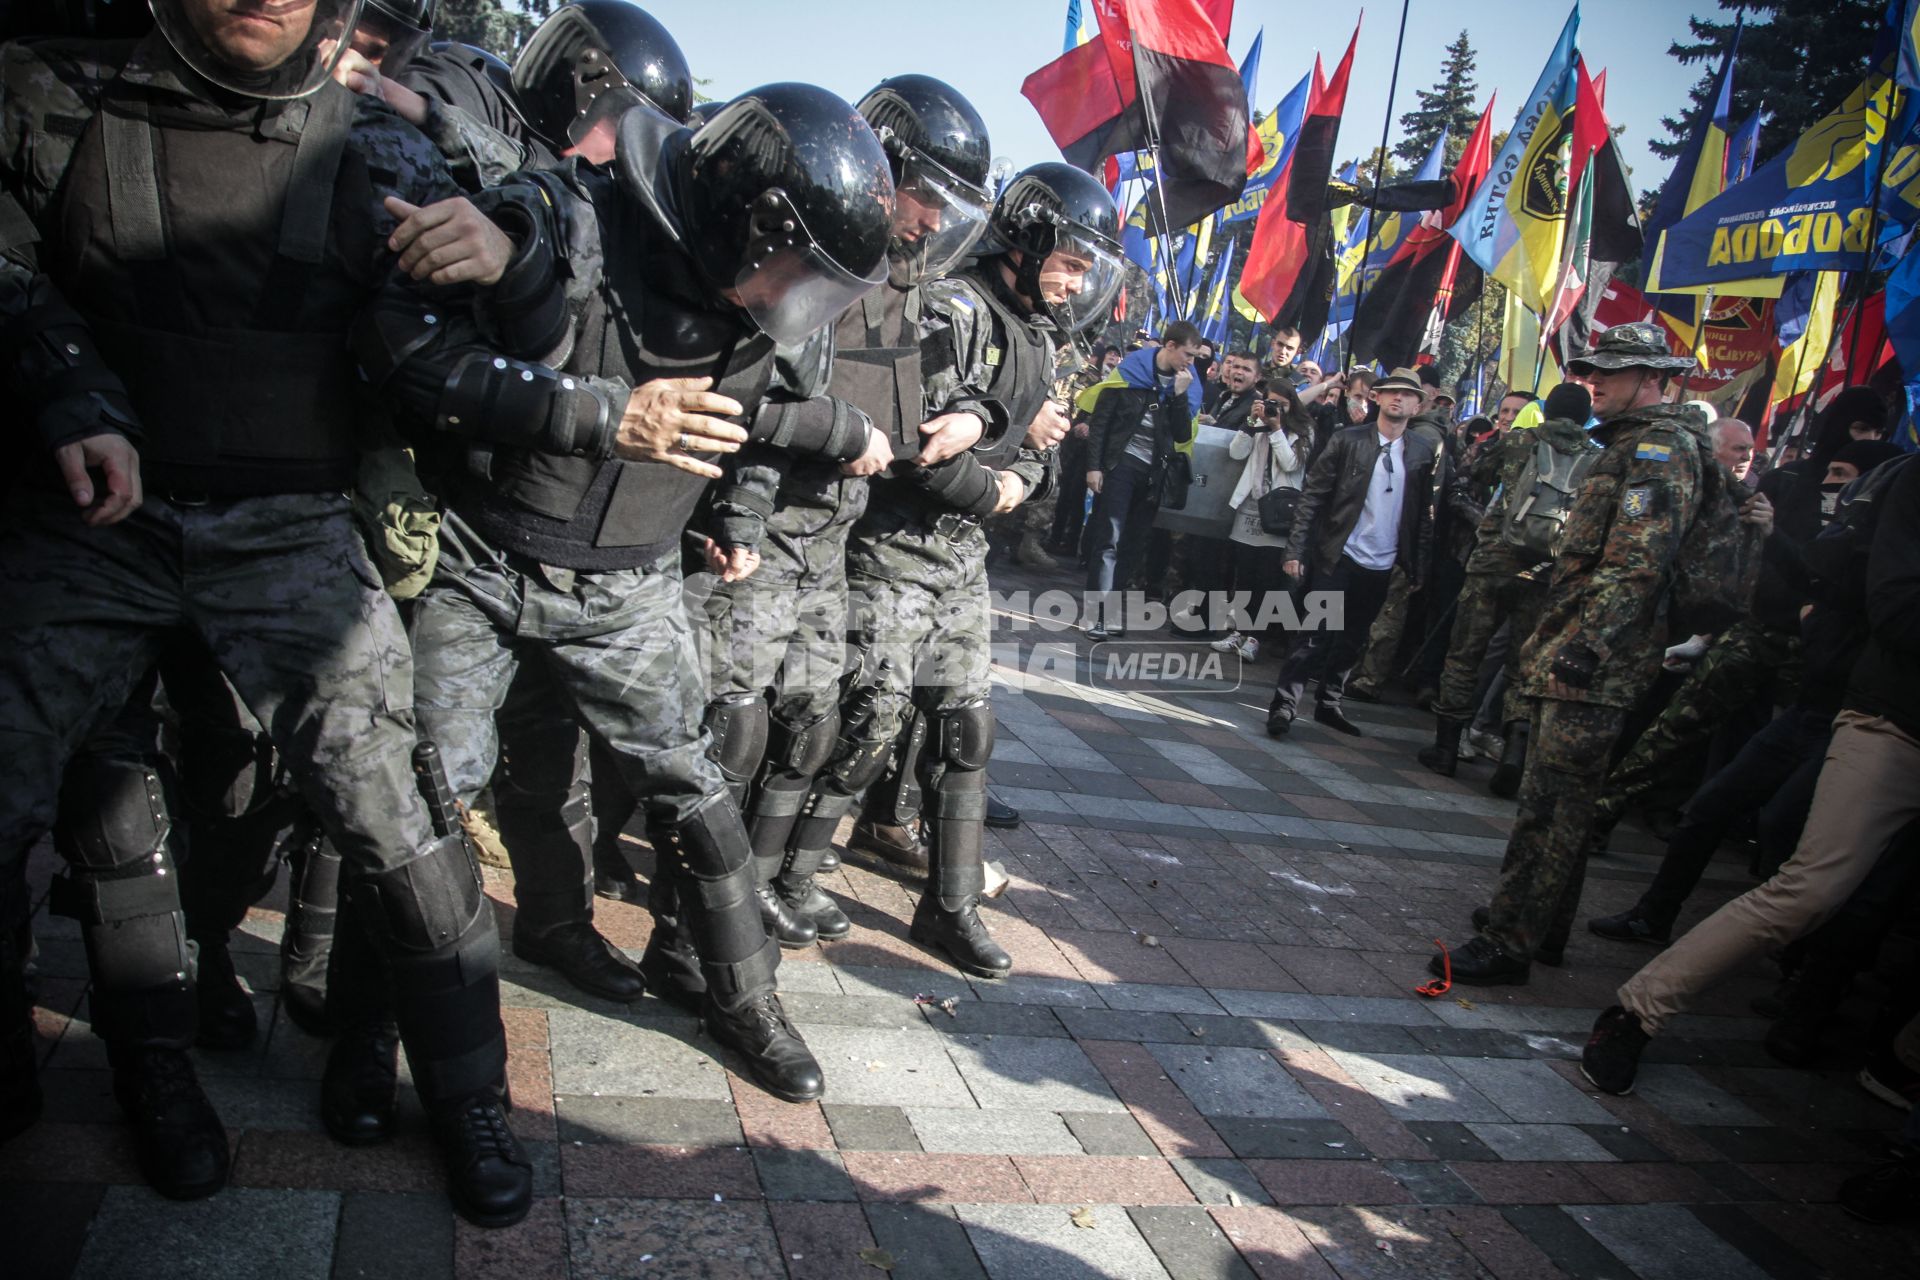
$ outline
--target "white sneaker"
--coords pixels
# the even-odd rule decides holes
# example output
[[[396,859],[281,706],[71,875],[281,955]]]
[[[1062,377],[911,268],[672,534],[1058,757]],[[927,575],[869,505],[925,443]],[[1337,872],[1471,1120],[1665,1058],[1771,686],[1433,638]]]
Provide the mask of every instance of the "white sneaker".
[[[1239,654],[1246,663],[1256,661],[1259,651],[1259,642],[1255,637],[1242,637],[1238,648]]]
[[[1236,631],[1231,631],[1227,636],[1210,643],[1209,648],[1216,652],[1224,653],[1245,652],[1242,648],[1243,637]]]

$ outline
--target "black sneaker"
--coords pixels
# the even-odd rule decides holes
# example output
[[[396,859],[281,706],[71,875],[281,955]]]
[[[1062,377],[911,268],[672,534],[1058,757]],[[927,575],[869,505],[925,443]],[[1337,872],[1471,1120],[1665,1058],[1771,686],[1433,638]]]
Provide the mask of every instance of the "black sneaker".
[[[1638,1016],[1617,1005],[1606,1010],[1596,1022],[1582,1054],[1582,1075],[1602,1092],[1618,1096],[1630,1094],[1633,1089],[1639,1060],[1651,1038],[1642,1028]]]
[[[1451,979],[1455,984],[1477,986],[1508,985],[1526,985],[1530,976],[1530,962],[1515,957],[1499,944],[1484,936],[1476,936],[1450,955]],[[1436,954],[1429,962],[1429,971],[1437,977],[1445,975],[1449,962]]]
[[[1852,1216],[1876,1225],[1889,1225],[1911,1220],[1920,1215],[1920,1153],[1913,1153],[1877,1166],[1843,1181],[1838,1191],[1839,1204]]]
[[[1267,718],[1265,727],[1267,735],[1272,738],[1280,738],[1285,736],[1289,733],[1294,716],[1289,712],[1281,711],[1279,712],[1270,712]]]
[[[525,1219],[533,1200],[533,1174],[531,1162],[510,1129],[507,1117],[510,1103],[503,1093],[489,1088],[460,1101],[431,1108],[431,1129],[446,1165],[449,1193],[456,1211],[474,1225],[489,1228],[508,1227]]]
[[[138,1165],[152,1189],[171,1199],[192,1200],[212,1195],[225,1185],[229,1171],[228,1138],[219,1118],[198,1082],[191,1060],[184,1050],[143,1047],[110,1048],[114,1093],[132,1125]]]
[[[1614,915],[1589,919],[1588,928],[1595,935],[1614,941],[1635,942],[1659,946],[1667,945],[1671,940],[1670,928],[1659,928],[1639,914],[1636,908]]]

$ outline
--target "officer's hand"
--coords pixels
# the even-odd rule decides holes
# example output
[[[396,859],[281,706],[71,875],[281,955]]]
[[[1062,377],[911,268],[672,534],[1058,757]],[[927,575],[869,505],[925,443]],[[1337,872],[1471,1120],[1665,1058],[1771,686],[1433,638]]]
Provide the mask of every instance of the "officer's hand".
[[[1065,437],[1071,425],[1066,415],[1057,403],[1048,400],[1042,407],[1029,427],[1025,439],[1026,447],[1040,452],[1053,447]]]
[[[720,478],[721,468],[692,455],[696,453],[736,453],[747,438],[746,430],[720,418],[743,414],[743,406],[731,398],[711,392],[711,378],[656,379],[639,385],[630,395],[615,436],[614,454],[622,459],[659,461],[706,478]]]
[[[985,424],[977,415],[962,413],[951,413],[941,415],[922,424],[918,429],[924,438],[921,452],[913,459],[916,464],[923,467],[930,467],[942,461],[962,454],[977,444],[984,432]]]
[[[841,472],[847,476],[864,477],[875,475],[887,469],[894,458],[891,443],[886,434],[869,425],[866,446],[860,457],[842,464]]]
[[[1027,491],[1025,483],[1017,474],[1007,471],[994,472],[999,489],[999,498],[993,510],[993,514],[998,515],[1012,511],[1024,501]]]
[[[704,545],[705,557],[709,571],[729,583],[743,580],[751,576],[761,564],[761,557],[756,550],[744,547],[724,547],[709,537]]]
[[[513,240],[464,197],[455,197],[420,208],[392,196],[385,199],[385,208],[402,222],[387,241],[390,249],[400,255],[397,266],[414,279],[438,285],[476,283],[485,286],[498,282],[514,254]]]
[[[383,101],[417,129],[425,126],[428,113],[426,99],[416,92],[382,76],[378,68],[357,51],[349,48],[341,57],[333,72],[333,78],[351,91]]]
[[[90,526],[103,527],[119,522],[140,506],[143,499],[138,453],[130,441],[118,434],[102,433],[63,446],[55,451],[55,460],[76,504],[83,509],[83,521]],[[104,474],[106,494],[97,496],[89,468],[99,468]]]
[[[1774,520],[1774,510],[1767,496],[1763,494],[1755,494],[1743,502],[1740,507],[1740,517],[1742,522],[1755,527],[1764,535],[1772,531]]]
[[[1104,480],[1103,473],[1097,470],[1090,470],[1086,473],[1085,480],[1087,489],[1095,495],[1101,494]]]

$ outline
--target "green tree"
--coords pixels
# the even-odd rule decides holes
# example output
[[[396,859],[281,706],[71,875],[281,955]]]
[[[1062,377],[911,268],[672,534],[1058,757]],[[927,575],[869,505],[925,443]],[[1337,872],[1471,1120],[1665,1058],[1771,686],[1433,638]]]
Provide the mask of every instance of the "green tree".
[[[436,14],[435,31],[440,37],[471,45],[493,53],[511,62],[515,58],[530,34],[553,9],[553,0],[516,0],[511,5],[505,0],[444,0]]]
[[[1702,77],[1690,91],[1690,105],[1681,116],[1662,119],[1667,136],[1650,141],[1650,150],[1665,159],[1677,159],[1698,118],[1712,107],[1715,79],[1736,25],[1732,19],[1744,14],[1749,21],[1742,35],[1733,76],[1732,123],[1736,126],[1764,106],[1770,118],[1762,131],[1759,156],[1762,161],[1788,145],[1844,99],[1866,70],[1866,58],[1886,9],[1885,0],[1718,0],[1718,7],[1729,21],[1689,18],[1693,42],[1673,42],[1668,53],[1686,65],[1704,64]]]
[[[1449,170],[1457,160],[1479,118],[1475,74],[1476,56],[1464,29],[1447,49],[1447,58],[1441,70],[1441,78],[1432,89],[1415,91],[1420,106],[1400,116],[1399,124],[1405,136],[1392,153],[1412,166],[1424,160],[1437,138],[1447,138],[1445,157]]]

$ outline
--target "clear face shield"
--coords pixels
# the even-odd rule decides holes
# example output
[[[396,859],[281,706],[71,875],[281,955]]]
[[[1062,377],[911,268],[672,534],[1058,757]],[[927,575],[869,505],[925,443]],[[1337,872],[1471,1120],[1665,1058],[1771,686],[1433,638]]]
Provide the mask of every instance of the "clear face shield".
[[[1065,316],[1071,330],[1078,332],[1110,318],[1112,305],[1125,279],[1125,262],[1116,245],[1074,223],[1062,223],[1054,249],[1041,266],[1038,279],[1042,300]]]
[[[990,202],[986,194],[935,162],[911,153],[903,164],[897,190],[888,255],[891,284],[904,288],[938,278],[948,273],[978,241],[986,229]]]
[[[150,0],[157,26],[180,57],[198,74],[216,87],[253,98],[283,100],[307,96],[325,83],[350,42],[360,14],[362,0]]]
[[[864,276],[851,271],[821,249],[799,213],[782,192],[769,191],[755,204],[754,241],[728,296],[748,312],[757,327],[782,345],[797,345],[841,315],[852,303],[887,280],[888,266],[885,258]]]
[[[368,4],[362,10],[350,41],[350,48],[376,66],[384,77],[394,77],[400,74],[428,43],[430,32],[401,21]]]

